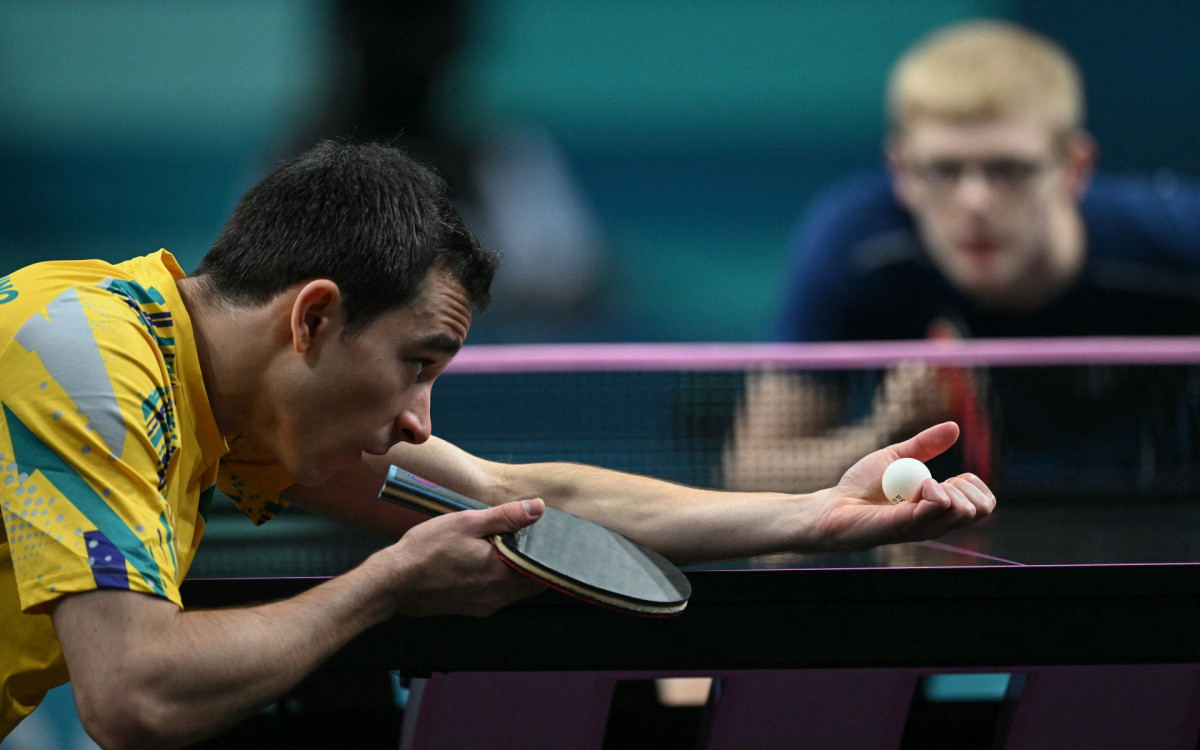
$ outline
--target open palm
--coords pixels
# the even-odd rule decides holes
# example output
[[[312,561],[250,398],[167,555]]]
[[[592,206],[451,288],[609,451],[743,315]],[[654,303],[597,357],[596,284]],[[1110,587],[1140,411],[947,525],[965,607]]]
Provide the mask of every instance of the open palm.
[[[959,428],[954,422],[946,422],[927,429],[909,439],[871,453],[853,465],[834,488],[825,491],[815,522],[816,538],[826,540],[828,548],[844,550],[861,549],[877,545],[933,538],[988,516],[995,507],[995,498],[984,482],[972,474],[962,474],[942,482],[926,479],[911,500],[893,505],[884,496],[881,485],[882,473],[896,458],[907,457],[927,461],[951,447],[958,438]]]

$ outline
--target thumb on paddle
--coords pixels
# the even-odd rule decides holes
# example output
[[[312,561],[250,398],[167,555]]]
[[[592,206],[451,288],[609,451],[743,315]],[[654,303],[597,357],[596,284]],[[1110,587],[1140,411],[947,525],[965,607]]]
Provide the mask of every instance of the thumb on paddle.
[[[535,522],[543,516],[545,509],[545,504],[543,500],[538,498],[524,500],[505,503],[490,509],[478,511],[481,523],[480,530],[480,536],[490,536],[498,534],[512,533]]]

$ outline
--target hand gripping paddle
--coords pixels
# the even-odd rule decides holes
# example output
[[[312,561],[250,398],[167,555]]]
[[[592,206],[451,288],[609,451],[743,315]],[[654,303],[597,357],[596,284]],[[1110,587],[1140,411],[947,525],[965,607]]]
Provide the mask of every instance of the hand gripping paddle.
[[[491,540],[501,558],[515,569],[552,588],[587,601],[623,611],[646,616],[665,616],[678,614],[684,609],[691,594],[691,584],[678,568],[657,553],[608,528],[568,513],[548,507],[538,521],[513,533],[494,535]],[[471,509],[485,509],[491,506],[446,489],[392,465],[380,494],[381,498],[432,515]]]

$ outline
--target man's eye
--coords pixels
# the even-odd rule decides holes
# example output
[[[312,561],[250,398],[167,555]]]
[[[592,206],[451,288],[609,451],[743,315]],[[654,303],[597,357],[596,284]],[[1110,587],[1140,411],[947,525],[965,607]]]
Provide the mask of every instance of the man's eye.
[[[434,365],[434,361],[429,359],[410,359],[406,361],[415,381],[420,382],[424,382],[427,378],[427,371]]]
[[[1003,182],[1013,184],[1021,182],[1029,178],[1037,170],[1037,165],[1027,162],[1016,160],[998,160],[984,164],[985,175],[994,182]]]
[[[922,171],[926,180],[940,184],[952,184],[958,181],[964,170],[964,165],[960,162],[948,160],[933,160],[923,166]]]

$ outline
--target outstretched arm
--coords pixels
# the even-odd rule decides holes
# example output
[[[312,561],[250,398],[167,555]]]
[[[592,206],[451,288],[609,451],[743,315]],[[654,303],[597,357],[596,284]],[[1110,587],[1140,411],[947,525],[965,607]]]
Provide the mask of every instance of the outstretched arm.
[[[943,422],[907,440],[876,451],[854,464],[835,487],[803,494],[701,490],[595,468],[565,464],[510,466],[505,491],[508,497],[539,495],[561,508],[610,526],[656,549],[679,563],[735,558],[786,551],[799,552],[860,549],[885,544],[934,538],[991,514],[996,500],[983,481],[968,473],[942,482],[927,480],[912,501],[892,506],[885,498],[881,486],[882,473],[895,458],[909,456],[925,462],[949,448],[958,437],[958,426]]]
[[[958,426],[943,422],[909,439],[874,452],[856,463],[835,487],[804,494],[723,491],[691,488],[656,479],[590,466],[567,463],[503,464],[478,459],[438,439],[419,446],[399,445],[384,457],[368,457],[358,469],[320,490],[298,489],[289,496],[312,510],[392,533],[401,533],[422,517],[376,499],[389,462],[459,492],[493,504],[529,497],[543,497],[548,504],[613,528],[656,549],[679,564],[781,552],[850,549],[935,537],[989,515],[996,500],[984,483],[969,473],[942,482],[926,481],[912,501],[896,505],[887,502],[880,485],[882,473],[895,457],[910,456],[925,461],[949,448],[958,437]]]

